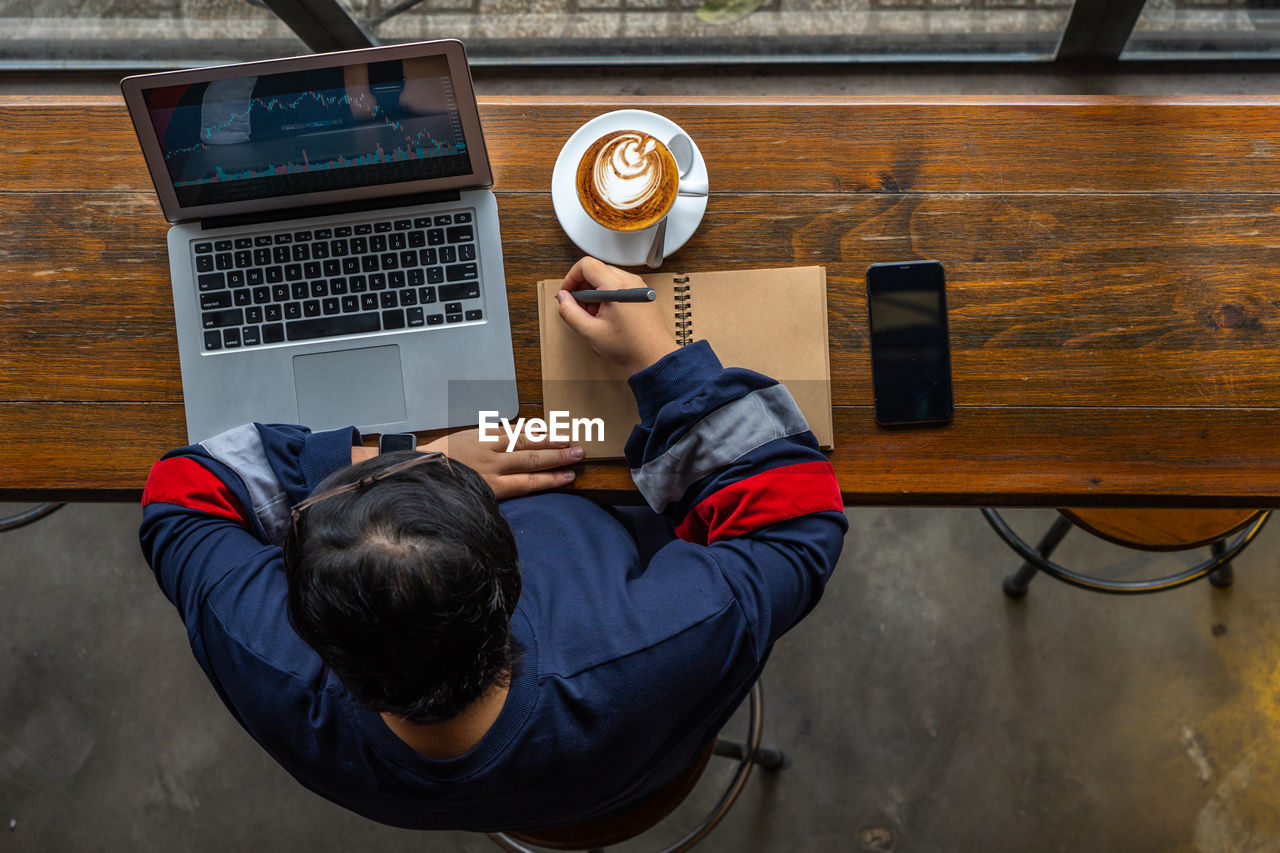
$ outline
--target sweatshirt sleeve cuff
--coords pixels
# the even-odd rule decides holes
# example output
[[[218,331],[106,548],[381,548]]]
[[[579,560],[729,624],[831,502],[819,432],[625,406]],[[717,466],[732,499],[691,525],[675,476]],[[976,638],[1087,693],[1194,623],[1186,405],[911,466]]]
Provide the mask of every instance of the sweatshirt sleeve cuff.
[[[650,425],[664,405],[688,395],[692,389],[696,389],[722,372],[722,365],[707,341],[700,340],[689,345],[681,347],[653,364],[630,377],[629,382],[636,399],[641,423]]]
[[[308,495],[318,484],[333,472],[351,464],[351,451],[353,446],[362,443],[361,435],[353,426],[341,429],[312,433],[306,439],[299,457],[299,469],[303,477]]]

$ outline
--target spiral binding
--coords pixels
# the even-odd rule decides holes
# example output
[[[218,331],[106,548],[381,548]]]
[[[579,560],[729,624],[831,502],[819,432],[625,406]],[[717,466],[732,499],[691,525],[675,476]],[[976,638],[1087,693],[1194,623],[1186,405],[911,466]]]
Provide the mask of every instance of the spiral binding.
[[[675,321],[676,338],[678,345],[685,346],[693,342],[693,327],[689,276],[678,276],[672,279],[674,284],[673,290],[675,301],[674,317]]]

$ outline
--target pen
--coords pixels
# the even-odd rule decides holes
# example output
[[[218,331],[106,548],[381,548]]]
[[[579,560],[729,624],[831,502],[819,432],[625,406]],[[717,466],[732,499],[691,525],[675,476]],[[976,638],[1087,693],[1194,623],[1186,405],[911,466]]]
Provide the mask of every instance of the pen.
[[[574,298],[580,303],[605,302],[653,302],[656,298],[656,292],[650,288],[640,287],[614,290],[593,290],[595,289],[570,291]]]

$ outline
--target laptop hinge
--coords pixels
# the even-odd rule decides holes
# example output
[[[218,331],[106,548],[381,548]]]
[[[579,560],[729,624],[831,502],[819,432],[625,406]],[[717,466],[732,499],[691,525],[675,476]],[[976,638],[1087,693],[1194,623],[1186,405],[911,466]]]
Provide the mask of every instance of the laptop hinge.
[[[209,230],[271,222],[355,213],[371,210],[386,210],[395,208],[460,201],[461,192],[457,190],[407,195],[392,200],[384,197],[348,202],[273,210],[256,213],[200,219],[201,230]]]

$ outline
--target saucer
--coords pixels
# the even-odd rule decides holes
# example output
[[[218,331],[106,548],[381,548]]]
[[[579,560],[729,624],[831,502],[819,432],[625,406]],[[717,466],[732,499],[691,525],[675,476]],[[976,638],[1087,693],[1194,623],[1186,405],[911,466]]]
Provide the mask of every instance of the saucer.
[[[592,142],[606,133],[627,129],[638,130],[665,141],[685,131],[671,120],[651,112],[639,110],[619,110],[598,116],[580,127],[565,143],[554,166],[551,187],[554,211],[565,233],[584,253],[618,266],[643,266],[653,241],[657,225],[636,232],[616,232],[603,227],[588,216],[578,200],[575,182],[578,163]],[[705,213],[707,197],[679,196],[667,216],[667,230],[664,242],[665,258],[679,250],[695,232]],[[695,180],[707,181],[706,163],[693,140],[694,163],[686,177]]]

